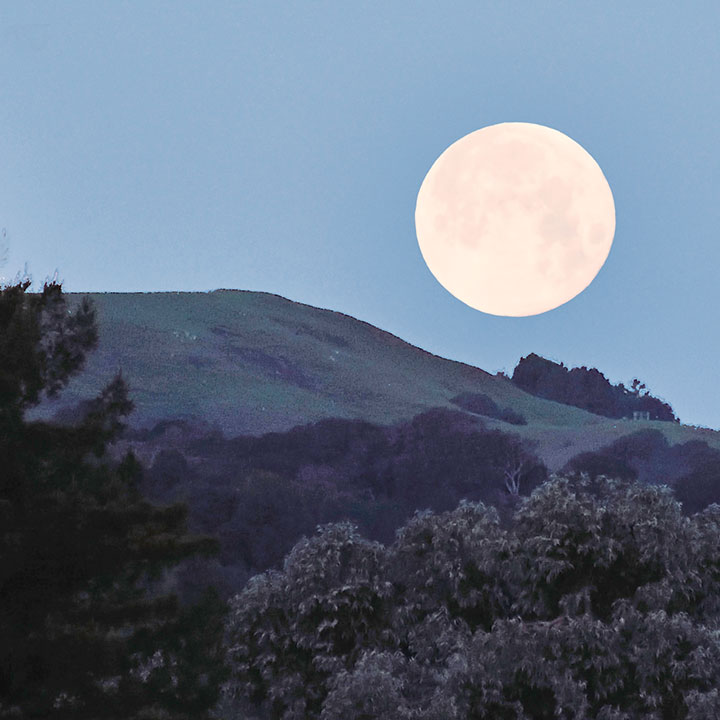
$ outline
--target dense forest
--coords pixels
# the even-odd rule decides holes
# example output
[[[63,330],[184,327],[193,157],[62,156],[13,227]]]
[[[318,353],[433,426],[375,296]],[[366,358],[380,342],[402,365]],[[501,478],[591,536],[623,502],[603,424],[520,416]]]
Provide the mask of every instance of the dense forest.
[[[175,419],[144,430],[127,428],[132,392],[120,374],[65,422],[29,421],[25,414],[45,396],[59,395],[97,345],[96,317],[89,301],[68,311],[60,284],[46,284],[40,293],[29,293],[29,280],[0,289],[0,634],[0,718],[210,718],[230,720],[508,719],[697,720],[720,717],[720,506],[720,452],[699,441],[670,445],[661,432],[645,429],[573,458],[559,475],[551,475],[532,442],[488,424],[493,419],[521,429],[524,417],[480,393],[454,397],[455,410],[439,408],[387,426],[356,420],[329,419],[277,433],[229,438]],[[629,399],[656,407],[637,386]]]
[[[283,557],[302,536],[314,533],[315,526],[344,519],[355,523],[363,537],[385,543],[392,542],[398,529],[420,508],[440,512],[452,509],[463,499],[496,507],[504,523],[520,501],[549,478],[550,473],[533,444],[511,432],[489,428],[482,416],[441,408],[422,413],[409,421],[384,427],[363,421],[331,419],[302,426],[285,433],[227,438],[180,421],[160,423],[150,430],[126,432],[122,445],[150,459],[142,481],[143,491],[156,502],[186,501],[190,509],[189,521],[193,530],[220,538],[220,556],[206,562],[181,565],[175,574],[180,594],[193,594],[195,584],[213,582],[225,598],[255,573],[281,565]],[[634,431],[598,449],[577,454],[560,469],[566,475],[605,476],[669,486],[688,514],[720,501],[720,452],[699,440],[671,445],[659,430],[650,428]]]

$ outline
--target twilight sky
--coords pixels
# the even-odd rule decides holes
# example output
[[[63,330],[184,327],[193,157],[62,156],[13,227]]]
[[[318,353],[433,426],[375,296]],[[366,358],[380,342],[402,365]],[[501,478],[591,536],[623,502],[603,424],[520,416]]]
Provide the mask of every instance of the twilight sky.
[[[612,2],[418,2],[409,0],[300,2],[220,2],[66,0],[62,3],[0,0],[0,227],[8,229],[8,261],[0,271],[9,280],[26,264],[37,283],[57,269],[67,291],[205,291],[223,287],[266,291],[361,318],[435,354],[510,373],[520,356],[535,352],[569,365],[596,366],[614,383],[640,377],[655,394],[670,402],[683,422],[720,428],[720,390],[715,363],[720,351],[720,92],[720,5],[717,0]],[[617,215],[615,242],[605,266],[587,290],[555,311],[527,318],[501,318],[472,310],[443,289],[424,264],[415,235],[414,208],[421,182],[438,155],[454,141],[480,127],[509,120],[544,124],[568,134],[596,159],[612,187]]]

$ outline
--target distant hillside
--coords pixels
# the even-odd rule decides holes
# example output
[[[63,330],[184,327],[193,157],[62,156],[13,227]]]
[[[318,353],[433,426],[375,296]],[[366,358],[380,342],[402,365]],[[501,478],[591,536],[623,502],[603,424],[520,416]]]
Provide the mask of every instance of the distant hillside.
[[[220,558],[184,565],[171,579],[184,597],[192,597],[205,582],[213,582],[227,596],[238,591],[252,574],[279,565],[293,544],[320,524],[349,518],[367,537],[387,542],[417,509],[431,508],[437,511],[452,509],[462,498],[496,505],[506,519],[517,501],[559,469],[671,484],[689,512],[720,499],[720,433],[670,422],[615,420],[527,393],[503,376],[434,356],[368,324],[339,313],[307,306],[265,293],[220,291],[209,293],[92,294],[98,317],[99,347],[87,357],[87,365],[55,403],[46,402],[35,414],[72,423],[117,370],[121,368],[136,406],[127,432],[111,450],[118,458],[131,449],[144,467],[143,491],[156,502],[187,501],[191,529],[219,538]],[[83,296],[68,296],[71,307]]]
[[[55,403],[45,403],[34,415],[70,417],[74,406],[95,394],[119,367],[128,382],[136,410],[130,419],[132,427],[147,428],[162,420],[180,418],[219,428],[225,435],[258,435],[328,418],[358,419],[381,424],[400,422],[434,407],[457,408],[458,397],[465,408],[496,408],[486,420],[488,426],[512,431],[537,444],[537,453],[551,470],[558,469],[580,452],[593,451],[642,428],[657,427],[671,444],[699,439],[720,448],[719,433],[692,429],[674,423],[617,421],[524,392],[505,377],[491,375],[481,369],[435,356],[371,325],[337,312],[319,309],[267,293],[222,290],[208,293],[113,293],[89,294],[97,309],[100,339],[98,350],[89,356],[87,366]],[[69,303],[76,304],[84,294],[68,294]]]
[[[163,418],[196,418],[219,425],[226,434],[261,433],[288,429],[298,424],[335,417],[386,423],[409,418],[429,408],[452,405],[451,399],[463,393],[483,393],[502,407],[511,406],[530,422],[555,425],[582,425],[595,420],[585,412],[531,397],[508,382],[478,368],[434,356],[364,322],[336,312],[318,309],[263,292],[218,291],[209,293],[123,293],[89,294],[97,309],[100,334],[99,349],[89,357],[87,367],[52,408],[53,412],[95,393],[115,370],[121,367],[137,407],[131,424],[147,426]],[[67,294],[71,304],[77,303],[83,295]]]

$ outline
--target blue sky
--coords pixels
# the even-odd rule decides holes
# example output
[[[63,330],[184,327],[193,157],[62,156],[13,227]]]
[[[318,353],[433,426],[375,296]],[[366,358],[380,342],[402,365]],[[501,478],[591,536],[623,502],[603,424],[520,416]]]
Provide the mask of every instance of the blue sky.
[[[615,382],[641,377],[655,394],[670,402],[684,422],[720,428],[720,390],[715,367],[719,355],[720,257],[720,4],[715,0],[683,4],[664,2],[350,2],[183,2],[72,0],[62,2],[0,1],[0,226],[8,229],[8,261],[0,271],[10,280],[25,264],[39,283],[57,268],[67,291],[132,291],[209,290],[221,287],[268,291],[361,318],[437,354],[496,371],[511,372],[520,356],[535,352],[570,365],[596,366]],[[460,137],[487,124],[519,120],[547,125],[567,134],[593,154],[613,189],[617,216],[615,242],[607,262],[587,291],[554,311],[527,318],[498,318],[468,308],[439,285],[424,263],[415,238],[414,206],[423,177],[441,151]]]

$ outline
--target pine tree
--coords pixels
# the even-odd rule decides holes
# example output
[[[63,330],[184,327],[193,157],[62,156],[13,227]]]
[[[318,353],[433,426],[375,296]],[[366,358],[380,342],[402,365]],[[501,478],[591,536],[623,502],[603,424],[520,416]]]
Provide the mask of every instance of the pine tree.
[[[184,609],[175,596],[149,592],[153,580],[185,558],[198,553],[212,554],[218,548],[212,539],[187,535],[185,505],[158,507],[147,502],[138,490],[142,469],[130,452],[119,464],[112,462],[105,451],[123,429],[123,419],[133,410],[125,380],[118,374],[91,403],[83,420],[72,426],[25,420],[25,413],[45,396],[54,397],[82,367],[86,354],[96,346],[98,337],[94,310],[87,297],[70,313],[59,283],[46,283],[41,293],[29,293],[30,281],[24,280],[0,290],[0,717],[55,718],[203,718],[214,704],[225,672],[221,641],[224,606],[211,591],[198,605]]]

